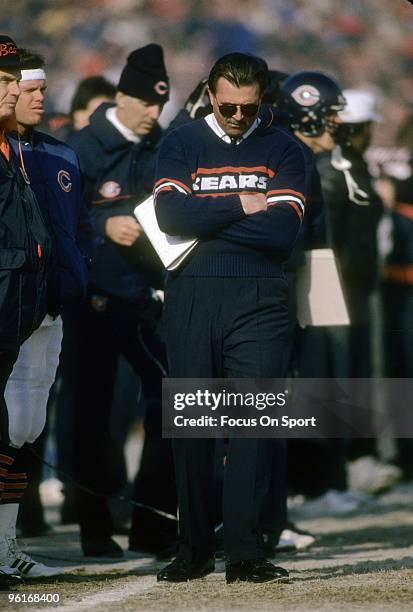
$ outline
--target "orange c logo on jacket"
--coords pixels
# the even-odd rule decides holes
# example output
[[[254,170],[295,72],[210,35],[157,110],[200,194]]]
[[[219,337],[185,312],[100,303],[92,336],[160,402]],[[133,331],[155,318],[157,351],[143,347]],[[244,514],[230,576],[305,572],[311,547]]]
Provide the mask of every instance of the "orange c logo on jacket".
[[[63,170],[58,171],[57,180],[62,190],[66,192],[70,192],[72,188],[72,180],[70,175],[68,171]]]

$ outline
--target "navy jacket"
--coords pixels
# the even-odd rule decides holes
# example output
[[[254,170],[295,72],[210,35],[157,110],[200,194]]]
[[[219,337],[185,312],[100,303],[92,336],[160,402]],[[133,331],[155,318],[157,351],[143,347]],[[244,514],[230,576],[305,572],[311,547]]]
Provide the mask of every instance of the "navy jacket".
[[[90,125],[72,135],[68,141],[78,155],[85,183],[85,200],[90,209],[98,235],[90,277],[90,291],[119,297],[131,301],[139,299],[147,289],[154,260],[154,252],[145,237],[140,237],[132,247],[124,247],[114,244],[105,234],[105,224],[109,217],[121,215],[132,215],[135,206],[151,193],[154,182],[157,147],[162,131],[158,126],[146,137],[136,144],[127,140],[106,118],[106,110],[112,105],[104,103],[91,115]],[[162,266],[157,262],[159,271]]]
[[[90,216],[83,202],[80,170],[76,155],[71,148],[54,138],[41,132],[33,131],[29,138],[21,140],[23,162],[33,190],[35,194],[52,239],[52,260],[48,280],[48,311],[53,314],[58,313],[62,305],[70,304],[84,296],[86,292],[88,273],[87,263],[90,258],[92,250],[92,229]],[[19,145],[17,133],[10,135],[10,141],[15,152],[19,155]]]
[[[332,155],[318,155],[318,166],[326,208],[327,228],[332,247],[338,258],[345,286],[360,289],[366,296],[375,288],[377,281],[378,261],[377,229],[383,210],[383,206],[380,198],[374,190],[367,164],[361,154],[346,146],[334,150]],[[339,168],[343,161],[350,166],[346,177],[345,171]]]

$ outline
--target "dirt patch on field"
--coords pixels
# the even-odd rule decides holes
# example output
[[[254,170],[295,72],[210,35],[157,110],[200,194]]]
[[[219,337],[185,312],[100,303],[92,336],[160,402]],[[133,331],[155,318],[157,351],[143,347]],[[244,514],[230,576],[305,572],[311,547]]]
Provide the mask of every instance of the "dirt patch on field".
[[[203,579],[184,584],[156,583],[155,573],[162,565],[149,558],[128,554],[123,562],[101,564],[93,561],[86,563],[80,552],[76,532],[60,529],[50,538],[30,541],[30,550],[33,555],[40,555],[42,561],[56,565],[65,565],[67,573],[58,579],[22,585],[15,588],[15,593],[60,593],[62,600],[58,608],[70,612],[89,610],[102,612],[139,611],[192,611],[224,612],[232,610],[312,612],[365,610],[371,612],[413,610],[413,487],[406,487],[378,500],[374,506],[359,514],[345,517],[319,516],[307,516],[304,508],[293,513],[301,526],[317,535],[316,545],[310,550],[293,555],[280,555],[275,561],[290,570],[292,583],[283,585],[262,585],[238,584],[227,586],[225,582],[224,563],[218,563],[215,573]],[[8,604],[1,609],[21,610],[21,604],[16,606]],[[31,606],[31,610],[50,609],[47,605]],[[126,538],[118,538],[119,543],[126,548]]]

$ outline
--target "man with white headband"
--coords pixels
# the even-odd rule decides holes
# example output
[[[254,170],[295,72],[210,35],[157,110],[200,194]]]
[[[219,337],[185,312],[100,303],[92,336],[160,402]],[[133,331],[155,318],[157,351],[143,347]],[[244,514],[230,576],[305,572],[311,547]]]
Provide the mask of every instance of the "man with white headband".
[[[34,191],[44,219],[52,239],[52,262],[48,278],[48,312],[41,325],[23,344],[6,387],[5,396],[7,407],[10,445],[18,450],[26,443],[33,443],[41,433],[45,425],[48,396],[56,374],[62,338],[61,307],[74,302],[83,296],[87,282],[87,268],[86,259],[90,252],[91,225],[81,197],[81,179],[76,155],[71,149],[59,141],[34,129],[41,121],[43,116],[46,85],[46,77],[43,58],[21,48],[20,52],[21,66],[20,97],[15,108],[17,131],[10,134],[10,142],[19,159],[22,172]],[[16,542],[16,521],[20,502],[27,485],[25,452],[17,451],[14,468],[17,475],[9,503],[0,508],[0,565],[14,567],[24,578],[35,578],[51,576],[61,573],[62,569],[38,563],[22,551]]]

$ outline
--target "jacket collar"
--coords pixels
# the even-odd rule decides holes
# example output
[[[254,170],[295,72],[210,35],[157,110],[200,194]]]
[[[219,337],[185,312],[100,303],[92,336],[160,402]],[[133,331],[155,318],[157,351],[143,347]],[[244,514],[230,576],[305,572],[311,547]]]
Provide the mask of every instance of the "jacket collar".
[[[109,151],[118,150],[130,148],[131,144],[138,147],[149,146],[153,146],[159,139],[161,135],[161,129],[158,123],[148,135],[140,139],[138,143],[132,143],[128,140],[125,137],[106,116],[107,110],[111,108],[116,108],[116,106],[110,103],[102,103],[94,112],[90,118],[90,129],[95,137],[100,142],[103,149]]]
[[[108,121],[123,135],[125,139],[136,144],[140,142],[141,138],[137,135],[129,128],[123,124],[121,122],[118,117],[116,112],[117,108],[116,106],[107,109],[105,114]]]
[[[225,132],[219,125],[213,112],[205,117],[205,121],[213,132],[222,140],[227,143],[232,143],[231,137],[226,134]],[[259,125],[261,121],[261,119],[257,117],[253,123],[247,131],[239,136],[235,141],[235,144],[240,144],[251,134],[252,134]]]

